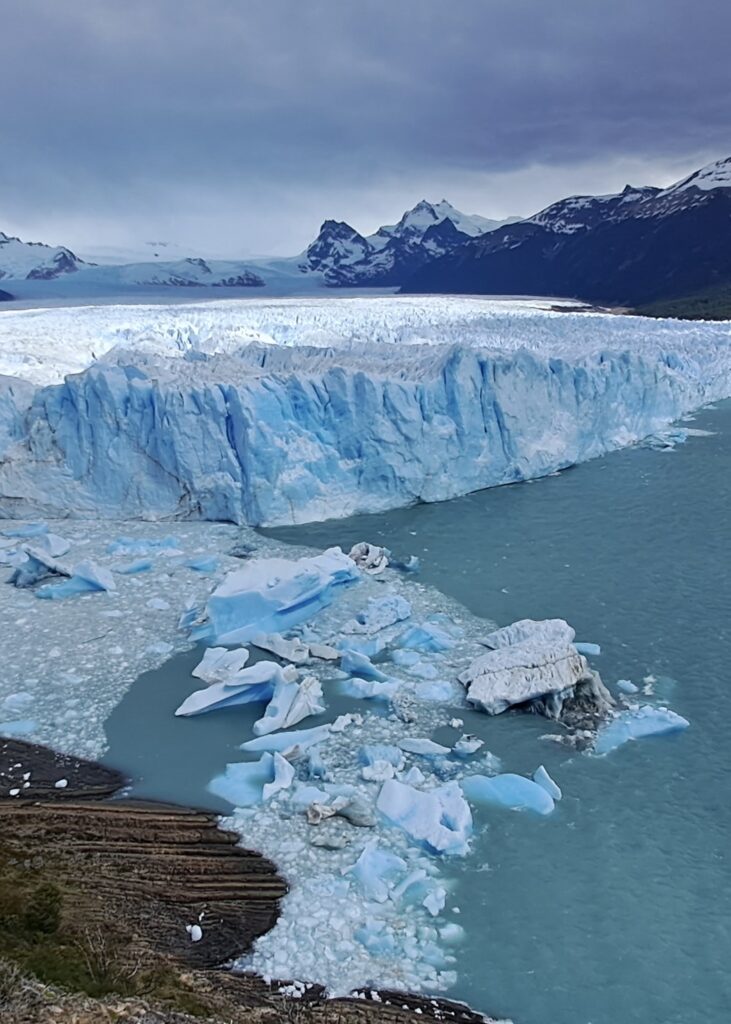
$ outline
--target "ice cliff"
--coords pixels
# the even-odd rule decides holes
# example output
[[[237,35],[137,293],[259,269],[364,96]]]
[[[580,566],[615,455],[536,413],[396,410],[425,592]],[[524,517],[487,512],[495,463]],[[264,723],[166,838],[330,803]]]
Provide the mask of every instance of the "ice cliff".
[[[731,393],[729,335],[692,328],[693,335],[643,325],[631,344],[627,318],[559,316],[533,313],[535,319],[515,317],[516,337],[497,340],[487,320],[475,321],[465,343],[446,343],[461,332],[445,324],[444,343],[403,342],[403,327],[396,323],[397,340],[365,342],[354,326],[337,344],[232,343],[227,336],[224,352],[184,345],[177,336],[169,357],[159,341],[142,351],[114,349],[83,372],[37,391],[27,412],[28,398],[7,400],[0,388],[0,516],[91,514],[119,518],[190,517],[258,525],[302,522],[449,498],[482,488],[544,475],[655,433],[687,410]],[[386,308],[381,299],[382,317],[406,317],[400,307]],[[586,324],[587,343],[578,344],[576,321]],[[311,324],[302,329],[311,340]]]

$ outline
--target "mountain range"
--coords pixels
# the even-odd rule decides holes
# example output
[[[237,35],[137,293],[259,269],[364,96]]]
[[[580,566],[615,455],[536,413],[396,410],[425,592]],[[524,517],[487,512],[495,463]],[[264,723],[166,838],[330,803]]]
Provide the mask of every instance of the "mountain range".
[[[84,260],[65,247],[23,242],[0,231],[0,299],[49,295],[108,296],[172,288],[259,289],[280,294],[297,294],[325,288],[354,289],[365,287],[423,293],[519,294],[564,297],[631,307],[731,285],[731,158],[715,161],[668,188],[626,186],[622,192],[609,195],[572,196],[555,203],[529,218],[500,221],[462,213],[445,200],[432,204],[424,199],[394,223],[365,236],[344,221],[325,220],[316,238],[299,256],[266,260],[207,260],[197,257],[97,264]],[[169,248],[163,243],[154,243],[155,256]]]

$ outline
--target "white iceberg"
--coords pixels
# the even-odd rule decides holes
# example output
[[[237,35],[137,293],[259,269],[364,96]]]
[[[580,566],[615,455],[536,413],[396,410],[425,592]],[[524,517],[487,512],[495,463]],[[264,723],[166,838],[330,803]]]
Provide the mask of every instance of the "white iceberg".
[[[284,668],[273,662],[262,661],[248,668],[244,668],[226,681],[211,684],[207,688],[193,692],[176,710],[176,716],[191,716],[231,706],[253,702],[271,700],[277,682],[290,682],[296,675],[296,670]]]
[[[341,632],[345,634],[372,634],[411,617],[411,605],[406,599],[397,594],[389,594],[383,597],[369,599],[366,609],[347,622],[342,627]]]
[[[343,874],[352,874],[358,881],[367,898],[378,903],[385,903],[394,887],[397,879],[407,871],[407,862],[392,852],[381,847],[377,840],[371,840],[365,846],[357,861],[352,865],[344,870]]]
[[[210,647],[205,650],[202,660],[192,672],[193,676],[209,684],[228,682],[243,668],[249,657],[249,652],[247,648],[242,648],[230,650],[224,647]]]
[[[273,694],[263,717],[254,723],[253,731],[258,736],[289,728],[307,717],[323,713],[326,707],[321,703],[322,695],[322,686],[316,676],[307,676],[300,682],[286,680],[282,675],[275,684]]]

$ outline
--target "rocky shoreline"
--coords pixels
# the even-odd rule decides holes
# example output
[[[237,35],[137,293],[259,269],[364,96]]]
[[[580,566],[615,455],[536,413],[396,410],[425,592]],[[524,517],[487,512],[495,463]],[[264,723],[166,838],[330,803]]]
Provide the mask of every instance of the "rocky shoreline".
[[[126,781],[116,771],[19,740],[0,740],[0,987],[0,1009],[7,1024],[94,1024],[98,1021],[138,1021],[147,1024],[179,1024],[202,1019],[230,1024],[246,1021],[357,1022],[457,1021],[468,1024],[490,1020],[459,1003],[383,991],[360,998],[326,1000],[323,990],[313,985],[295,999],[287,981],[270,982],[225,970],[226,961],[249,950],[255,939],[274,926],[287,885],[267,858],[237,846],[238,836],[220,829],[213,815],[192,809],[112,797]],[[191,930],[197,924],[203,934],[193,942]]]

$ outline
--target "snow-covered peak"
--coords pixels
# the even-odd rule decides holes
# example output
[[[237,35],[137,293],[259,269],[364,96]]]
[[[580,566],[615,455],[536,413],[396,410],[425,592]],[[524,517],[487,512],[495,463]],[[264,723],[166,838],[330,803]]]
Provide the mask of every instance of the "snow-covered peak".
[[[666,189],[661,195],[665,196],[682,192],[692,188],[702,191],[709,191],[720,188],[731,188],[731,156],[713,162],[707,165]]]
[[[310,244],[301,258],[302,270],[329,271],[356,263],[371,253],[372,249],[367,240],[345,222],[329,219],[323,223],[316,239]]]
[[[61,246],[55,247],[39,243],[29,243],[0,231],[0,279],[37,279],[44,280],[56,278],[64,274],[75,272],[84,264],[69,248]]]
[[[599,219],[607,219],[611,217],[624,217],[631,207],[657,196],[659,190],[651,186],[635,187],[627,184],[621,192],[602,195],[582,195],[572,196],[552,204],[525,222],[536,224],[556,233],[569,234],[594,226]]]
[[[420,239],[429,228],[446,220],[450,221],[457,230],[470,237],[475,237],[499,226],[505,222],[493,220],[474,214],[465,214],[455,208],[445,198],[436,203],[431,203],[426,200],[422,200],[404,214],[396,225],[383,225],[369,240],[375,244],[383,244],[390,238],[407,238],[411,240]]]

